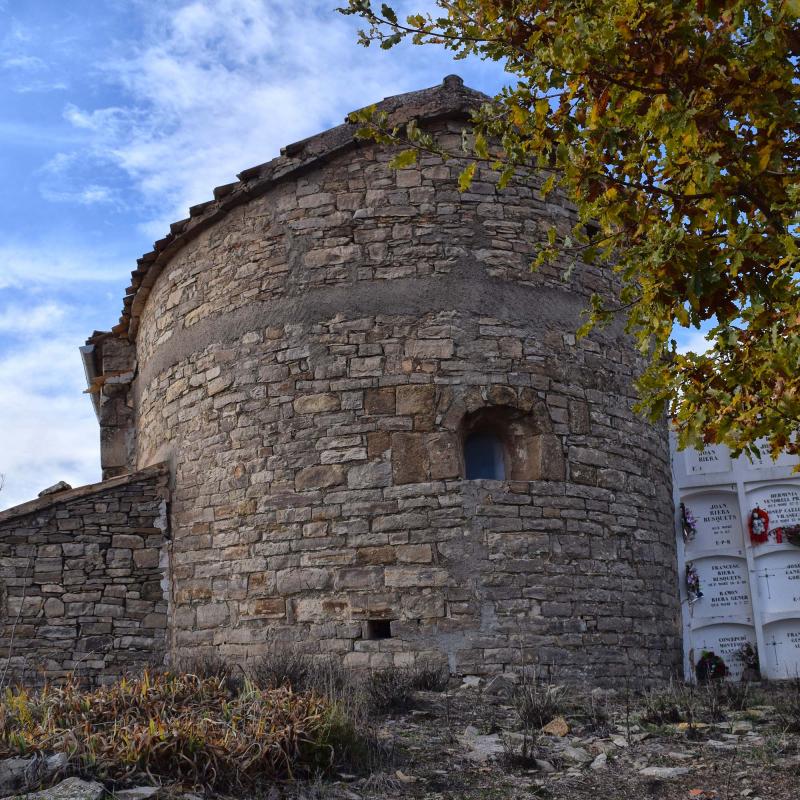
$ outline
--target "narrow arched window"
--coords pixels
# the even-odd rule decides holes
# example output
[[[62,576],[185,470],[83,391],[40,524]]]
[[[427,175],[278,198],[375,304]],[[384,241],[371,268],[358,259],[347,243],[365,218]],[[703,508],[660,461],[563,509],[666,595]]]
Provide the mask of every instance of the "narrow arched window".
[[[475,431],[468,435],[464,442],[464,453],[465,475],[467,480],[482,479],[505,480],[505,468],[504,445],[499,436],[494,433],[486,431]]]

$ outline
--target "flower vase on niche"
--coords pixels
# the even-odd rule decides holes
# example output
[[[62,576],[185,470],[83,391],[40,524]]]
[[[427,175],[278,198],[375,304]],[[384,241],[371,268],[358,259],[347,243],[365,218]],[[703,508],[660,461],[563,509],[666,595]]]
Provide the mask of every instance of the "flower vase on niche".
[[[681,502],[680,507],[681,525],[684,542],[687,543],[691,542],[695,538],[697,527],[697,522],[691,511],[687,508],[685,504]]]
[[[704,596],[701,590],[699,575],[692,562],[687,562],[686,567],[686,584],[689,604],[692,605]]]
[[[728,669],[723,659],[712,651],[703,651],[695,669],[697,680],[700,683],[705,683],[722,680],[728,673]]]
[[[756,681],[760,680],[760,663],[757,651],[750,642],[745,642],[736,655],[743,665],[742,682]]]
[[[752,544],[762,544],[768,541],[769,535],[769,517],[766,511],[757,506],[756,508],[751,511],[749,523],[749,532]]]

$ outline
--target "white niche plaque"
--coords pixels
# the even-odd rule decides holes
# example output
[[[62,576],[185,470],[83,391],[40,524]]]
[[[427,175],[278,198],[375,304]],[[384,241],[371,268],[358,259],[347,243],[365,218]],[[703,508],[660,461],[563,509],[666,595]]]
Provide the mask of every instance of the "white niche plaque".
[[[700,587],[704,596],[693,604],[692,611],[694,617],[718,617],[751,616],[751,603],[747,563],[745,559],[732,557],[728,558],[701,558],[693,563],[700,579]]]
[[[728,680],[740,681],[745,665],[740,655],[744,645],[749,643],[752,647],[756,647],[756,638],[754,628],[748,625],[721,623],[700,628],[694,631],[692,635],[695,665],[699,661],[704,651],[712,652],[722,658],[728,670]]]
[[[731,458],[726,449],[722,447],[711,445],[700,451],[688,449],[684,452],[687,473],[690,475],[727,472],[731,471]]]
[[[769,486],[763,486],[748,493],[748,498],[751,504],[751,508],[748,513],[758,506],[769,514],[769,543],[776,543],[775,530],[778,527],[800,523],[800,487],[796,484],[782,483]]]
[[[792,550],[782,550],[761,555],[756,558],[755,572],[762,611],[766,613],[777,613],[796,610],[800,605],[800,547]]]
[[[743,554],[743,540],[741,520],[739,516],[737,496],[734,492],[716,492],[691,495],[683,500],[686,508],[693,516],[696,521],[696,534],[686,544],[687,558],[691,558],[693,554],[704,551],[719,550]]]
[[[771,623],[764,628],[765,653],[762,659],[762,671],[766,671],[767,677],[774,679],[783,679],[800,677],[800,619],[794,618]]]

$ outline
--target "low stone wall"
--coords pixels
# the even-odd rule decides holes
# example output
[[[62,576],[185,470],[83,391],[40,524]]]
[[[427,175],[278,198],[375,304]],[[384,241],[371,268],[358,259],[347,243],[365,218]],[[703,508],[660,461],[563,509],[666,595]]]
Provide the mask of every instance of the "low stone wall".
[[[0,643],[0,681],[24,680],[27,684],[63,678],[72,673],[92,684],[164,659],[167,610],[163,563],[166,527],[167,472],[158,466],[100,483],[50,495],[0,513],[0,609],[2,628]]]

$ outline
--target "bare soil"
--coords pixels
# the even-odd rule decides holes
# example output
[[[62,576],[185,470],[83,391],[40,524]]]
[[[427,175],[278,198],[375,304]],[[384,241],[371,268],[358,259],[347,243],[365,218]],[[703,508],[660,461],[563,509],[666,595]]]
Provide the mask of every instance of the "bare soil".
[[[511,696],[490,695],[480,687],[462,687],[442,693],[418,692],[410,709],[384,717],[377,728],[390,757],[382,769],[365,778],[342,774],[313,786],[295,787],[295,797],[358,800],[418,799],[423,800],[470,800],[548,798],[555,800],[615,800],[619,798],[651,798],[699,800],[758,800],[798,800],[800,796],[800,734],[793,733],[786,688],[759,685],[737,699],[737,709],[723,706],[702,688],[687,701],[681,687],[676,705],[692,717],[691,722],[648,721],[648,703],[630,694],[594,695],[594,704],[568,695],[563,717],[569,729],[565,736],[546,735],[530,728],[526,732]],[[669,692],[662,704],[670,705]]]

